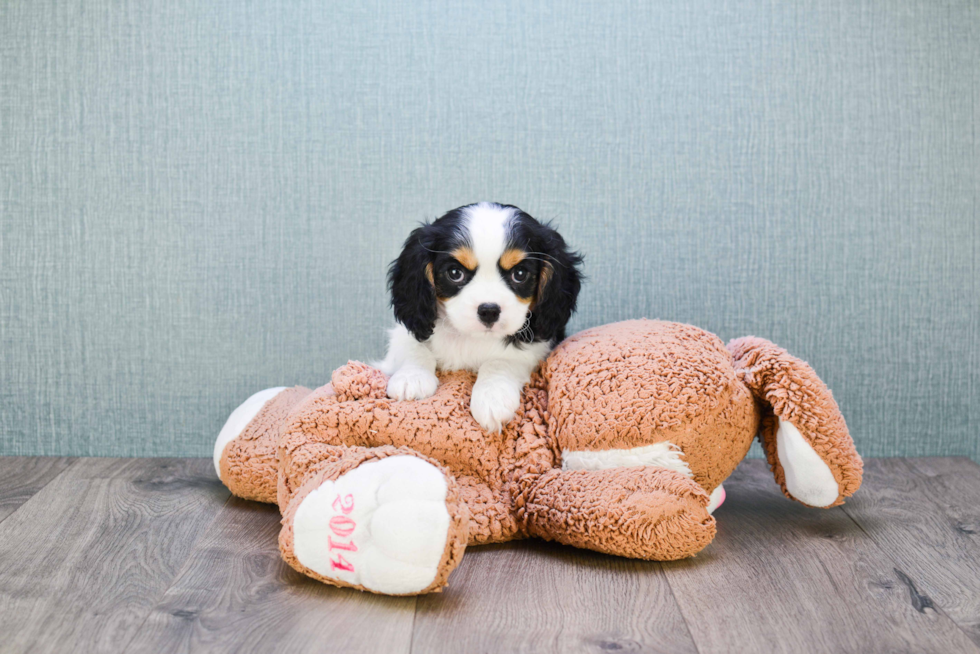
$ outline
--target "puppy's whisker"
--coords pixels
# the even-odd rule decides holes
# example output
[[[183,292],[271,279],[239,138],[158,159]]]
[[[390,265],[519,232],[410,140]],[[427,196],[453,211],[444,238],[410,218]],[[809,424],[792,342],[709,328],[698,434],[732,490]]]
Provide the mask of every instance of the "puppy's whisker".
[[[533,341],[533,330],[531,323],[530,316],[528,316],[520,329],[515,333],[515,337],[519,340],[526,342],[530,342]]]
[[[530,258],[530,255],[537,255],[548,258],[552,262],[562,267],[567,267],[560,261],[555,257],[547,253],[541,252],[527,252],[528,258]],[[542,260],[541,258],[536,260]]]
[[[418,244],[423,249],[431,253],[436,253],[452,255],[452,252],[447,251],[443,250],[436,250],[426,247],[419,239]]]

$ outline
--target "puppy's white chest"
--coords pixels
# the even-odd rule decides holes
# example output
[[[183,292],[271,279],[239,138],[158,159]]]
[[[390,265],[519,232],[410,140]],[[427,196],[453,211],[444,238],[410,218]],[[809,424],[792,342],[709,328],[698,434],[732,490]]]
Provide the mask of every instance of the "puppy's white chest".
[[[507,347],[499,338],[491,337],[482,338],[465,335],[442,324],[437,324],[433,334],[428,343],[429,347],[436,359],[438,369],[446,371],[466,370],[476,373],[486,360],[503,357]]]

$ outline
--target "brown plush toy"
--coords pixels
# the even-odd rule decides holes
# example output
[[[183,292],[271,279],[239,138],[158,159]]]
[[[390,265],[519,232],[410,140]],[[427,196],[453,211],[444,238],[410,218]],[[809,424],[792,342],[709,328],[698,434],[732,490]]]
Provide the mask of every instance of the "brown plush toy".
[[[283,558],[298,571],[330,584],[395,595],[438,592],[461,560],[465,547],[533,536],[616,555],[653,560],[673,560],[695,555],[716,535],[713,511],[725,497],[721,484],[744,457],[758,432],[777,482],[787,496],[813,507],[835,507],[859,488],[863,466],[832,395],[808,365],[766,340],[751,337],[734,340],[726,347],[716,336],[688,325],[640,319],[586,330],[565,340],[547,358],[524,391],[518,415],[499,433],[485,432],[472,418],[468,404],[475,376],[465,372],[443,373],[436,394],[425,400],[399,402],[387,398],[384,373],[354,361],[333,372],[332,383],[313,391],[301,387],[269,389],[252,396],[232,414],[216,442],[215,462],[220,478],[237,497],[278,504],[283,517],[279,542]]]

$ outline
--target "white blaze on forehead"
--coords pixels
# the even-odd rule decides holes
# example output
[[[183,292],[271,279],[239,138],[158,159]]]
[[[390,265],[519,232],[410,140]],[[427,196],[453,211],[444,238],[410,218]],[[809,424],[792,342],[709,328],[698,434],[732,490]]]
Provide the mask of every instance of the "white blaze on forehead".
[[[466,225],[472,248],[478,262],[477,276],[497,275],[497,264],[506,249],[508,229],[507,225],[513,216],[513,210],[485,203],[481,203],[470,207],[466,211]]]

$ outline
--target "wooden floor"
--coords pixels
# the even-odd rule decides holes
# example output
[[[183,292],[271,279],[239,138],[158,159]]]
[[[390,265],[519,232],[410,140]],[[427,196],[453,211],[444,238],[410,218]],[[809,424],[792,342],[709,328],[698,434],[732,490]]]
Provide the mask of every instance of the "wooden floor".
[[[0,652],[17,652],[601,652],[980,652],[980,467],[966,459],[884,459],[867,461],[864,486],[846,506],[830,510],[810,510],[781,497],[763,461],[746,461],[726,484],[728,499],[716,514],[720,528],[714,542],[694,560],[664,564],[626,560],[536,541],[469,549],[445,593],[417,598],[388,598],[328,587],[297,574],[280,562],[277,548],[278,510],[232,498],[216,479],[210,459],[112,459],[0,458]]]

